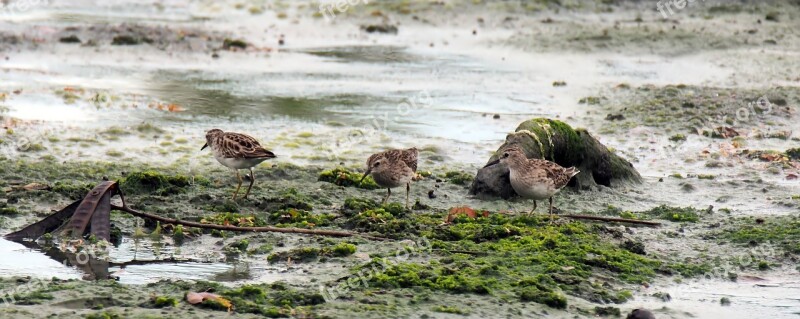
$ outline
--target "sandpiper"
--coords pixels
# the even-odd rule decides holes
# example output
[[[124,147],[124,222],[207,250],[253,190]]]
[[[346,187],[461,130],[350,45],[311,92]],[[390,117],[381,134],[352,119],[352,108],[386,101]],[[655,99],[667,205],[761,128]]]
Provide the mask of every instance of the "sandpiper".
[[[378,185],[384,187],[388,190],[387,196],[383,199],[382,204],[386,202],[391,194],[391,188],[406,185],[406,202],[405,207],[408,208],[409,201],[410,183],[416,174],[417,166],[417,162],[419,151],[415,148],[403,149],[394,149],[378,153],[371,155],[367,161],[367,170],[359,183],[363,182],[364,178],[371,174]]]
[[[250,192],[255,180],[253,172],[253,167],[268,159],[276,157],[272,152],[262,147],[258,141],[254,138],[245,134],[230,132],[224,132],[219,129],[211,129],[206,134],[206,144],[200,149],[202,150],[210,146],[217,161],[224,166],[231,168],[235,171],[238,182],[237,188],[233,195],[233,200],[235,200],[242,184],[242,178],[238,171],[241,169],[249,169],[250,173],[250,184],[244,197],[246,199]]]
[[[498,163],[502,163],[508,166],[510,173],[510,179],[511,185],[517,194],[524,198],[533,199],[534,203],[531,213],[534,212],[537,206],[537,200],[549,199],[550,206],[549,213],[552,221],[553,215],[553,196],[570,181],[572,177],[580,172],[575,167],[565,168],[555,163],[541,159],[528,159],[522,149],[517,146],[511,146],[503,151],[499,159],[488,163],[486,166],[494,165]]]

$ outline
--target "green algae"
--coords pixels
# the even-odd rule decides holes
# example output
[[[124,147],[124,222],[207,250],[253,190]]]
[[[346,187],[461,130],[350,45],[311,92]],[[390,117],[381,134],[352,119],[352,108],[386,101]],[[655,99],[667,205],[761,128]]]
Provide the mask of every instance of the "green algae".
[[[177,307],[179,303],[178,299],[172,297],[166,296],[157,296],[153,298],[152,299],[152,306],[156,308],[175,307]]]
[[[238,313],[248,313],[257,314],[272,318],[287,318],[291,316],[296,307],[319,305],[325,302],[324,298],[319,293],[303,292],[288,288],[281,284],[278,283],[270,285],[245,285],[235,289],[229,289],[223,290],[220,294],[224,297],[229,299]],[[218,306],[214,309],[221,310],[228,310]]]
[[[361,188],[366,189],[376,189],[380,188],[370,176],[368,176],[361,181],[363,175],[358,173],[352,172],[342,167],[338,167],[334,169],[323,171],[319,176],[318,180],[335,184],[340,186]]]
[[[738,218],[731,221],[739,226],[727,228],[709,237],[716,237],[722,240],[744,245],[753,246],[767,244],[776,245],[791,254],[800,254],[800,221],[795,218],[781,217],[776,217],[768,218],[762,223],[756,223],[752,217]]]
[[[58,181],[52,186],[52,191],[60,194],[68,198],[76,200],[84,198],[94,187],[94,185],[89,183],[70,181]]]
[[[371,277],[369,287],[388,288],[408,288],[419,287],[456,294],[468,293],[515,297],[520,300],[540,303],[556,308],[566,308],[566,294],[572,295],[596,302],[608,302],[621,303],[632,297],[629,291],[611,286],[594,284],[592,278],[598,274],[605,274],[618,280],[617,284],[637,285],[647,282],[653,278],[662,266],[661,261],[634,253],[601,239],[601,226],[573,222],[561,225],[550,225],[547,218],[523,216],[512,217],[500,214],[474,218],[458,217],[448,227],[437,227],[438,219],[427,219],[424,214],[403,217],[413,220],[419,235],[430,239],[434,251],[453,252],[437,260],[432,260],[425,264],[406,262],[391,263],[383,259],[376,259],[369,263],[355,268],[353,272],[378,265],[385,269]],[[381,212],[381,208],[365,207],[366,212]],[[392,214],[386,213],[379,217],[391,220]],[[351,200],[351,204],[362,204],[355,200]],[[459,252],[475,252],[467,254]]]
[[[355,253],[357,248],[352,244],[342,242],[333,246],[329,246],[320,248],[312,247],[303,247],[294,249],[287,251],[277,252],[272,254],[267,257],[267,260],[272,263],[291,260],[293,262],[308,262],[317,260],[318,258],[329,257],[344,257],[349,256]]]
[[[259,208],[269,211],[292,209],[304,210],[308,211],[313,209],[313,205],[311,203],[311,199],[308,195],[302,194],[294,188],[290,188],[280,192],[277,196],[270,198],[259,205]]]
[[[355,245],[347,243],[341,242],[343,243],[339,243],[332,248],[332,255],[342,257],[351,255],[355,253],[357,249]]]
[[[686,141],[687,139],[687,137],[683,134],[674,134],[676,135],[672,135],[669,139],[670,141],[679,142]]]
[[[618,216],[623,218],[636,219],[661,219],[676,222],[687,222],[694,223],[699,221],[702,213],[709,213],[709,210],[704,211],[691,207],[675,207],[664,205],[660,205],[649,210],[637,212],[624,211],[619,208],[612,206],[610,206],[599,212],[601,214]]]
[[[120,315],[112,311],[111,312],[105,311],[97,313],[91,314],[85,316],[86,319],[121,319],[124,318]]]
[[[445,178],[450,182],[457,185],[468,185],[473,181],[474,177],[472,174],[466,172],[458,171],[449,171],[444,174],[444,178]]]
[[[190,186],[189,178],[184,175],[169,175],[150,170],[148,171],[134,172],[129,174],[120,181],[120,185],[126,193],[143,194],[152,194],[162,196],[172,195],[185,192],[187,187]]]
[[[470,313],[469,311],[463,308],[454,306],[439,305],[434,307],[431,310],[435,312],[446,313],[454,314],[469,315]]]
[[[583,155],[584,145],[583,140],[580,135],[580,130],[573,129],[570,125],[558,120],[554,120],[546,118],[535,118],[522,123],[516,128],[515,132],[529,132],[529,135],[536,141],[539,154],[542,158],[552,160],[570,166],[579,163]],[[557,144],[561,146],[557,149],[553,146]]]

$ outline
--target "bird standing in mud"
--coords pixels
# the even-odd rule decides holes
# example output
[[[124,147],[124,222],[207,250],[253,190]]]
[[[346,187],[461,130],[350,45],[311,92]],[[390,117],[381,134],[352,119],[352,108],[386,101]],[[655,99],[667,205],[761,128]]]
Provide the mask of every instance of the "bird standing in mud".
[[[250,173],[250,184],[244,197],[246,199],[250,192],[255,180],[253,171],[253,167],[268,159],[277,157],[272,152],[262,147],[256,139],[250,136],[241,133],[225,132],[219,129],[211,129],[206,134],[206,144],[200,149],[202,150],[210,146],[214,154],[215,159],[221,164],[234,170],[239,183],[233,195],[233,200],[235,200],[242,184],[242,178],[238,171],[241,169],[249,169]]]
[[[553,196],[570,181],[571,178],[580,172],[575,167],[565,168],[555,163],[541,159],[528,159],[522,149],[517,146],[511,146],[503,151],[499,159],[488,163],[485,167],[501,163],[506,165],[509,169],[511,186],[517,194],[524,198],[533,199],[534,205],[530,213],[534,212],[537,206],[537,200],[549,199],[549,212],[552,222],[553,214]]]
[[[378,186],[387,188],[388,192],[386,197],[383,199],[382,204],[386,202],[391,194],[391,188],[406,185],[406,202],[405,207],[408,208],[410,187],[410,183],[416,174],[419,151],[415,148],[405,149],[406,150],[394,149],[371,155],[367,161],[367,169],[359,183],[363,181],[370,173]]]

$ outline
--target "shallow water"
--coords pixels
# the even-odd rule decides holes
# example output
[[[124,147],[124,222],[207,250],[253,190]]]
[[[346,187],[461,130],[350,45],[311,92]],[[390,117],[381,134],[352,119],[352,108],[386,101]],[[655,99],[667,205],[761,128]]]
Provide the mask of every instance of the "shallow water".
[[[541,116],[562,119],[575,126],[602,127],[586,118],[605,116],[577,101],[624,82],[633,86],[678,84],[716,86],[762,86],[763,78],[740,79],[736,73],[756,52],[736,50],[739,60],[720,62],[722,53],[710,51],[667,57],[644,52],[576,52],[548,53],[526,52],[504,43],[511,30],[487,30],[473,36],[461,26],[402,25],[398,36],[366,36],[358,32],[354,22],[329,24],[301,18],[296,24],[282,19],[265,26],[264,18],[245,14],[220,1],[170,1],[157,9],[153,5],[126,1],[72,1],[34,8],[17,15],[0,17],[0,27],[26,30],[32,35],[50,35],[57,27],[77,21],[101,22],[174,23],[186,28],[208,28],[233,34],[272,51],[236,52],[221,51],[216,59],[199,43],[196,51],[158,50],[148,46],[90,48],[44,44],[38,49],[4,52],[8,59],[0,59],[0,92],[22,88],[22,93],[9,95],[3,104],[9,108],[3,115],[19,120],[14,130],[36,137],[60,160],[71,160],[91,152],[100,159],[116,160],[106,152],[116,146],[125,149],[125,159],[162,164],[189,158],[190,170],[212,161],[207,153],[192,152],[161,154],[153,153],[166,134],[189,140],[185,147],[199,150],[205,130],[216,127],[253,134],[279,155],[279,161],[330,166],[330,159],[312,160],[320,145],[336,145],[335,161],[361,165],[367,153],[389,147],[430,146],[443,160],[427,162],[434,165],[477,168],[519,122]],[[700,189],[693,193],[680,192],[677,180],[657,181],[679,169],[684,175],[708,172],[702,163],[687,163],[681,159],[711,147],[705,141],[688,140],[681,149],[665,151],[666,137],[635,130],[597,137],[606,145],[620,150],[646,178],[645,186],[625,200],[635,210],[664,203],[704,207],[729,194],[754,193],[766,187],[760,184],[719,187],[726,181],[761,178],[778,187],[770,195],[787,197],[798,190],[797,184],[778,175],[761,172],[760,162],[718,170],[720,177],[714,181],[692,181]],[[671,304],[644,300],[643,305],[657,309],[665,305],[673,309],[660,314],[673,317],[724,318],[789,317],[800,313],[797,282],[783,278],[770,281],[772,286],[710,281],[694,282],[676,287]],[[201,279],[229,282],[290,280],[307,281],[307,270],[224,262],[216,255],[202,260],[193,252],[187,262],[142,264],[108,269],[125,284],[143,284],[165,279]],[[79,278],[84,274],[46,257],[42,252],[0,239],[0,276]],[[795,208],[775,205],[770,198],[737,196],[723,202],[737,215],[769,214],[784,215],[797,213]],[[111,262],[148,261],[185,254],[172,248],[157,250],[126,241],[110,254]],[[145,122],[166,129],[165,134],[139,133],[105,142],[100,132],[112,126],[131,128]],[[70,104],[54,92],[67,87],[105,93],[113,103],[91,103],[84,99]],[[69,152],[71,147],[48,144],[47,135],[62,135],[101,140],[102,144],[81,146],[84,153]],[[752,142],[751,148],[786,149],[793,141],[767,140]],[[154,103],[176,104],[181,111],[168,112],[148,107]],[[303,132],[314,132],[310,143],[295,145],[294,137]],[[723,295],[735,300],[728,308],[716,306]],[[1,151],[24,157],[12,150],[19,145],[0,145]],[[277,34],[286,34],[286,46],[277,46]],[[567,87],[553,87],[553,81],[566,81]],[[619,194],[596,198],[599,204]]]
[[[79,270],[65,265],[47,257],[43,252],[29,248],[21,244],[13,242],[0,238],[0,255],[4,256],[0,260],[0,276],[6,277],[15,276],[29,276],[42,279],[48,279],[56,277],[63,279],[79,279],[83,277]]]

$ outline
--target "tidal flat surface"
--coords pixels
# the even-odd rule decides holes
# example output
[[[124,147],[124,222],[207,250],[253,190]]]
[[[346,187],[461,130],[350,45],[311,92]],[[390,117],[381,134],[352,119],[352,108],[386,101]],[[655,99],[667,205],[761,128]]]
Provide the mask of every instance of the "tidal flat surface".
[[[177,241],[174,228],[147,224],[124,213],[114,212],[111,220],[123,235],[122,243],[97,257],[104,263],[81,268],[60,251],[74,249],[68,242],[39,246],[0,241],[0,299],[0,318],[32,317],[213,318],[229,314],[218,306],[171,305],[163,297],[182,301],[187,291],[213,291],[234,302],[233,317],[596,318],[647,306],[660,318],[793,318],[800,314],[797,259],[800,252],[800,122],[796,116],[800,102],[800,33],[797,1],[696,3],[664,18],[653,2],[563,1],[381,1],[355,5],[331,18],[317,10],[329,2],[261,1],[177,1],[155,3],[134,1],[27,1],[27,6],[6,7],[0,17],[0,201],[0,235],[13,232],[80,198],[105,176],[121,182],[128,204],[139,210],[170,217],[211,223],[344,230],[388,237],[390,241],[261,233],[204,232],[187,228],[185,240]],[[642,184],[611,188],[565,189],[554,200],[564,212],[661,221],[658,228],[549,219],[526,215],[531,201],[480,200],[466,195],[471,178],[520,122],[537,117],[553,118],[586,130],[615,152],[629,160],[645,179]],[[427,176],[411,186],[412,212],[402,211],[402,191],[394,191],[389,205],[377,205],[386,190],[335,185],[320,178],[339,166],[359,178],[369,154],[386,148],[420,148],[419,168]],[[236,178],[200,148],[209,128],[248,133],[279,156],[257,167],[253,197],[244,201],[230,201]],[[464,206],[491,212],[489,217],[457,219],[452,225],[441,225],[450,208]],[[387,268],[364,279],[355,275],[377,264]],[[396,27],[397,33],[366,32],[376,28]],[[350,284],[334,297],[327,288]]]

